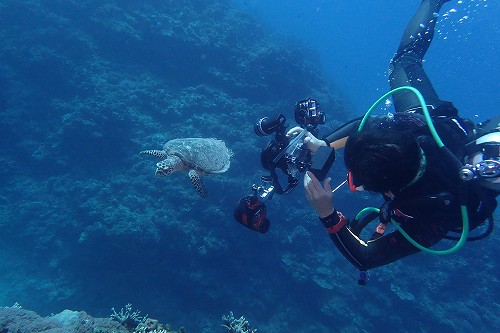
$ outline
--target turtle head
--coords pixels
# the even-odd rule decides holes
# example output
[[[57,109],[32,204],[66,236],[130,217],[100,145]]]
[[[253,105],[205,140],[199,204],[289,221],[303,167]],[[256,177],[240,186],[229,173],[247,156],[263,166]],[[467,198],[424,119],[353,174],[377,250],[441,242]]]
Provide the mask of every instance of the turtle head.
[[[167,176],[171,175],[174,171],[174,168],[170,165],[165,165],[164,163],[160,162],[158,163],[157,164],[157,168],[155,174],[157,176]]]
[[[182,161],[179,157],[172,155],[161,161],[156,164],[157,168],[155,174],[157,176],[168,176],[170,175],[174,172],[183,170],[184,166],[183,162]]]

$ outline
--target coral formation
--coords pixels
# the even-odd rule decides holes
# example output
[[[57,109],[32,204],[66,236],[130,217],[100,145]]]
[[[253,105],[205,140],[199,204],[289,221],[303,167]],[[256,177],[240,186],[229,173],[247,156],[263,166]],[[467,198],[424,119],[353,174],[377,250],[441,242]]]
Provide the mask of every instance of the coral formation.
[[[139,314],[142,313],[138,310],[132,311],[132,304],[128,303],[130,304],[126,304],[124,308],[121,308],[119,312],[115,311],[114,307],[111,309],[112,313],[109,318],[115,320],[125,327],[131,327],[135,328],[140,324],[145,322],[148,318],[147,319],[148,315],[142,316]]]
[[[134,330],[133,333],[186,333],[185,329],[182,327],[178,329],[180,330],[171,330],[170,326],[168,325],[164,325],[158,322],[158,320],[152,319],[148,319],[138,325]]]
[[[17,303],[10,307],[0,307],[0,332],[31,333],[186,333],[183,327],[178,330],[172,330],[169,325],[160,324],[158,320],[140,316],[140,311],[132,311],[132,306],[128,304],[119,312],[114,311],[110,318],[95,318],[82,311],[73,311],[67,309],[57,314],[53,314],[47,317],[42,317],[35,312],[23,309]]]
[[[248,320],[246,320],[244,316],[239,317],[241,318],[236,319],[234,316],[232,311],[230,311],[228,315],[223,315],[222,318],[223,323],[222,326],[226,329],[226,333],[253,333],[257,332],[257,329],[251,328],[249,323]]]
[[[82,311],[77,311],[65,310],[60,313],[46,317],[41,317],[35,312],[19,308],[0,308],[0,332],[33,333],[40,333],[44,332],[57,333],[129,333],[128,330],[117,322],[107,318],[94,318]]]

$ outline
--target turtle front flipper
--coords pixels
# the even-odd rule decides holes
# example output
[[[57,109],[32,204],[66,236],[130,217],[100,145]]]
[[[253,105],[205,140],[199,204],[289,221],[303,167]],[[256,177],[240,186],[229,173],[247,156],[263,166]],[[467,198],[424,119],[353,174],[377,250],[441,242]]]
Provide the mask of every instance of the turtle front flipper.
[[[182,161],[179,157],[174,155],[171,155],[156,164],[157,168],[155,174],[157,176],[168,176],[177,171],[186,170]]]
[[[161,159],[164,159],[166,156],[166,152],[163,150],[147,150],[139,152],[139,155],[144,156],[144,155],[151,156]]]
[[[207,197],[208,193],[208,192],[200,177],[199,173],[195,170],[190,170],[188,174],[191,182],[197,193],[202,197]]]

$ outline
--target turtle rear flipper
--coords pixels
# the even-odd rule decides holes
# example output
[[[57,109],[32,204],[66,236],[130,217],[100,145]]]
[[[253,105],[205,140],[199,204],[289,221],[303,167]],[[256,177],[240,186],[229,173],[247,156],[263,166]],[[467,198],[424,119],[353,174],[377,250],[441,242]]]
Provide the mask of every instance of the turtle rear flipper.
[[[139,152],[139,155],[144,156],[152,156],[160,159],[164,159],[166,156],[167,155],[165,151],[163,150],[147,150]]]
[[[208,193],[208,192],[200,177],[199,173],[195,170],[190,170],[188,174],[191,182],[193,186],[197,192],[202,198],[207,197]]]

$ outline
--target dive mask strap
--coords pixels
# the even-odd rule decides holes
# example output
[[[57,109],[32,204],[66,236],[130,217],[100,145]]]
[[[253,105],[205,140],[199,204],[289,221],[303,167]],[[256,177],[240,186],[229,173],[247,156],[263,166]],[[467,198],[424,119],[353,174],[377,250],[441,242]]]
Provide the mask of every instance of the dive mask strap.
[[[361,185],[356,187],[353,181],[352,171],[348,171],[347,177],[347,181],[349,185],[349,189],[354,192],[364,191],[366,189]]]

